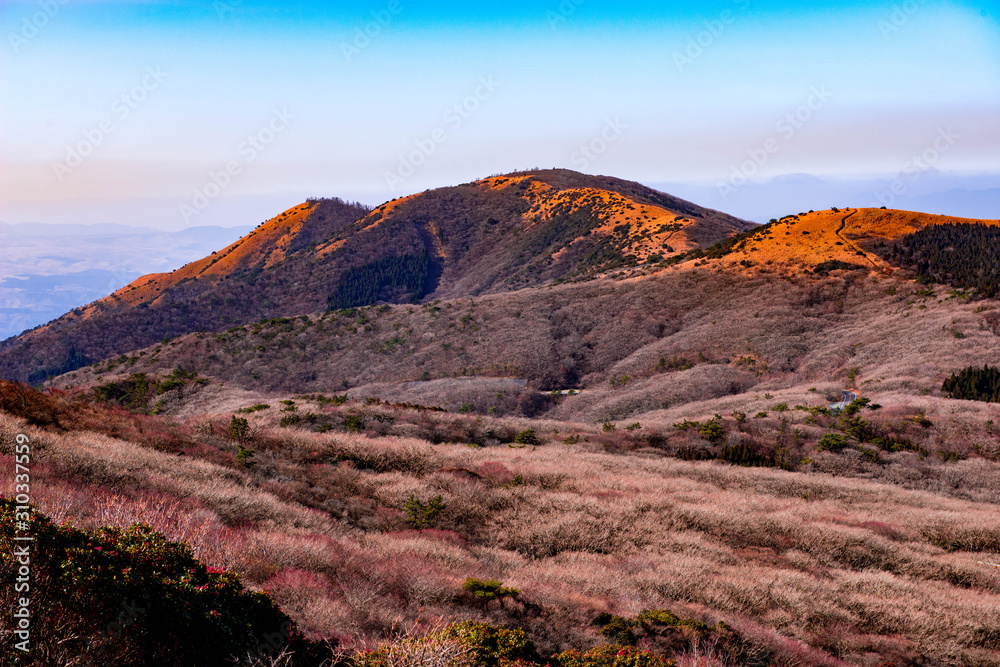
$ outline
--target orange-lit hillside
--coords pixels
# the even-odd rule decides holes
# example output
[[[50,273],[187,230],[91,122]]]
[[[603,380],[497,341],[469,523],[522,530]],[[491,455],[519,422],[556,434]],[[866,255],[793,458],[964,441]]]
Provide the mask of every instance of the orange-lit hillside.
[[[890,241],[933,225],[967,223],[1000,226],[1000,220],[972,219],[897,210],[875,209],[857,209],[857,215],[848,217],[842,235],[863,245],[870,239],[874,242],[881,240]]]
[[[615,191],[592,187],[558,189],[529,175],[511,177],[497,177],[478,181],[480,185],[493,189],[508,188],[526,183],[528,196],[532,204],[531,210],[524,216],[525,228],[550,222],[558,211],[576,211],[587,206],[602,223],[590,232],[606,242],[619,246],[623,253],[635,256],[640,262],[652,255],[668,256],[696,248],[709,246],[731,236],[734,231],[732,224],[719,224],[701,216],[681,213],[665,207],[643,202]],[[554,258],[569,249],[570,245],[554,254]]]
[[[271,219],[229,246],[208,256],[190,263],[172,272],[147,275],[120,289],[102,301],[113,301],[134,306],[144,303],[151,304],[156,302],[164,291],[190,280],[210,280],[228,276],[240,270],[248,270],[257,266],[267,268],[284,258],[290,245],[309,218],[316,203],[308,202],[294,207]]]
[[[880,270],[888,269],[889,265],[873,252],[880,243],[887,243],[931,225],[965,223],[1000,225],[998,220],[977,220],[903,211],[867,208],[816,211],[787,217],[760,230],[746,241],[736,245],[735,251],[716,261],[714,265],[739,270],[747,264],[795,271],[833,260]]]
[[[617,193],[589,188],[546,192],[539,197],[531,213],[525,216],[526,226],[544,224],[553,217],[553,212],[564,206],[574,211],[588,205],[603,222],[590,233],[603,238],[604,242],[618,244],[624,253],[633,255],[643,262],[652,254],[667,256],[699,247],[711,238],[713,242],[724,239],[733,232],[728,229],[716,238],[711,233],[693,234],[689,227],[695,220],[657,206],[640,203]],[[703,238],[700,244],[696,237]]]

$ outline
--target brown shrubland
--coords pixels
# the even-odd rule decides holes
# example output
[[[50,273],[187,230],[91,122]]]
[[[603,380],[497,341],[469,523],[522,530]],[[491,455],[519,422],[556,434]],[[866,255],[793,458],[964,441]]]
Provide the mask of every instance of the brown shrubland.
[[[664,448],[628,445],[635,433],[558,421],[540,422],[432,413],[351,402],[334,410],[396,417],[388,433],[316,432],[276,426],[280,414],[270,409],[249,415],[255,426],[255,465],[241,467],[226,450],[233,446],[204,425],[223,416],[192,420],[188,426],[164,420],[162,429],[199,443],[183,455],[93,431],[44,429],[8,414],[0,416],[4,456],[9,456],[15,433],[27,433],[34,441],[36,498],[42,510],[82,526],[148,523],[169,537],[186,541],[206,564],[236,570],[247,584],[267,590],[309,633],[361,646],[393,636],[403,628],[474,617],[526,628],[543,651],[591,645],[599,639],[589,621],[600,611],[629,617],[645,609],[664,608],[711,623],[721,619],[774,654],[777,664],[918,664],[921,660],[949,664],[999,664],[1000,569],[988,566],[1000,551],[1000,514],[994,501],[996,463],[974,456],[960,462],[923,462],[941,482],[906,485],[907,462],[893,460],[877,475],[858,468],[851,451],[818,453],[812,472],[738,467],[716,462],[687,462],[669,455],[670,442],[688,436],[668,430]],[[514,432],[534,423],[543,445],[468,446],[460,436],[494,421]],[[498,580],[522,592],[517,600],[472,606],[462,593],[462,582],[469,577]],[[426,501],[441,495],[444,507],[431,529],[412,530],[403,511],[410,496]],[[717,665],[721,658],[708,646],[690,646],[679,664]],[[447,432],[456,437],[434,444],[428,439],[391,434],[404,420],[413,433]],[[745,421],[749,438],[777,428],[771,418]],[[897,421],[919,408],[886,404],[884,418]],[[979,423],[973,410],[954,413],[956,428]],[[927,400],[931,421],[949,423]],[[561,443],[570,432],[581,436],[578,444]],[[957,479],[966,492],[944,489]]]

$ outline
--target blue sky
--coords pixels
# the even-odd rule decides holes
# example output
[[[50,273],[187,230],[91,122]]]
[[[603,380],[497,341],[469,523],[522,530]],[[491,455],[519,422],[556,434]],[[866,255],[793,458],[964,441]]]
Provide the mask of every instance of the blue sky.
[[[521,168],[560,166],[654,183],[687,183],[714,187],[801,173],[842,178],[893,176],[933,148],[942,131],[955,138],[925,167],[943,172],[979,175],[1000,172],[1000,10],[995,2],[786,3],[755,0],[673,3],[554,0],[456,4],[421,0],[320,3],[247,0],[191,1],[3,0],[0,11],[0,222],[110,222],[175,229],[202,224],[253,225],[310,195],[338,195],[374,204],[403,194]]]

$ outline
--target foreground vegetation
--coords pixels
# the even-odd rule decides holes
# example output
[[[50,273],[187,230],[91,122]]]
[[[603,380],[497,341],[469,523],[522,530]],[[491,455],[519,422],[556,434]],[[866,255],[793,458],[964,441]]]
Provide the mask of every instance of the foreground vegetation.
[[[187,545],[168,541],[145,525],[89,531],[53,524],[46,515],[31,509],[29,527],[15,530],[15,503],[13,498],[0,498],[0,546],[4,547],[0,565],[6,582],[14,582],[20,562],[15,556],[16,535],[31,535],[31,590],[22,594],[32,601],[31,631],[28,656],[16,650],[12,627],[3,627],[3,664],[51,666],[72,664],[193,666],[229,664],[230,658],[254,655],[262,646],[279,651],[286,648],[299,656],[296,665],[318,664],[321,647],[310,645],[267,595],[245,590],[235,575],[205,566],[193,558]],[[9,609],[16,609],[18,596],[11,585],[0,590],[0,600]]]
[[[880,396],[881,408],[860,402],[842,416],[812,414],[780,394],[768,399],[768,416],[757,417],[753,396],[744,396],[746,414],[720,417],[721,441],[711,413],[655,428],[477,416],[318,396],[245,403],[245,409],[182,419],[134,413],[83,393],[39,392],[5,383],[0,414],[0,448],[9,458],[17,432],[32,439],[34,498],[56,525],[72,521],[74,540],[106,539],[109,546],[141,541],[175,556],[196,572],[191,592],[179,578],[166,581],[197,597],[199,586],[225,581],[231,596],[249,595],[219,571],[235,573],[250,591],[264,592],[307,640],[337,644],[335,658],[413,664],[499,665],[503,661],[580,666],[676,665],[1000,664],[1000,626],[984,611],[1000,603],[1000,518],[995,510],[998,466],[972,448],[960,460],[936,455],[933,443],[967,430],[991,457],[1000,440],[975,410],[964,421],[942,408],[928,407],[906,436],[929,452],[880,450],[878,461],[867,460],[860,442],[843,430],[855,417],[878,424],[899,423],[919,413]],[[687,450],[714,451],[783,436],[792,444],[795,430],[805,432],[797,472],[678,458]],[[537,654],[482,653],[452,641],[455,626],[533,646]],[[138,522],[188,546],[205,570],[164,541],[131,525]],[[308,413],[318,419],[280,426],[283,416]],[[190,377],[182,390],[210,391]]]
[[[710,627],[698,621],[682,619],[665,610],[643,612],[634,620],[603,614],[594,621],[610,641],[584,651],[569,649],[544,659],[524,631],[469,620],[384,644],[376,650],[338,649],[335,642],[308,640],[266,593],[247,592],[234,574],[207,567],[192,557],[188,545],[170,541],[141,523],[127,529],[101,528],[90,532],[56,524],[33,507],[28,528],[14,526],[16,504],[12,498],[0,498],[0,546],[5,547],[0,562],[6,581],[14,581],[19,563],[14,551],[16,534],[32,535],[32,615],[30,651],[20,652],[14,647],[13,626],[0,627],[4,639],[3,664],[48,667],[82,664],[113,667],[210,667],[226,665],[285,665],[289,667],[397,667],[400,663],[484,667],[548,665],[552,667],[676,667],[665,655],[693,642],[710,642],[718,656],[753,658],[762,664],[760,651],[723,623]],[[520,595],[517,590],[469,578],[464,587],[484,603]],[[0,600],[10,608],[18,608],[12,586],[0,591]],[[634,648],[639,637],[655,639],[656,651]]]

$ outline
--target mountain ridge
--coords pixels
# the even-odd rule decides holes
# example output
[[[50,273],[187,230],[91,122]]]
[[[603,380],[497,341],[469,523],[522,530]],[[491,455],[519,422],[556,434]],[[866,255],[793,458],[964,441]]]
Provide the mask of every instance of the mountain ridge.
[[[627,266],[654,261],[695,248],[707,247],[754,225],[628,181],[561,170],[543,170],[493,177],[396,199],[373,209],[337,199],[313,199],[279,214],[229,246],[171,272],[146,275],[106,297],[0,345],[0,375],[34,382],[165,339],[195,331],[219,330],[268,318],[293,316],[360,305],[408,302],[502,292],[558,281],[590,278]]]
[[[655,396],[719,397],[782,376],[806,380],[825,377],[827,370],[849,363],[841,354],[845,339],[867,346],[886,346],[881,331],[916,328],[909,338],[933,341],[935,360],[951,359],[955,337],[969,338],[955,323],[980,319],[979,303],[946,308],[933,331],[909,317],[914,301],[931,299],[936,290],[914,283],[914,278],[940,270],[940,265],[915,267],[896,248],[916,231],[943,228],[961,219],[882,209],[843,210],[796,214],[737,235],[709,248],[677,253],[669,260],[618,269],[603,279],[546,284],[513,291],[403,304],[334,310],[291,318],[272,318],[214,333],[191,333],[54,380],[58,386],[95,384],[124,373],[158,373],[180,367],[250,390],[326,392],[348,388],[420,403],[397,383],[433,380],[444,394],[472,397],[471,380],[485,382],[474,400],[461,400],[453,409],[469,402],[489,408],[488,393],[509,394],[509,378],[519,378],[533,390],[586,389],[588,398],[573,403],[603,419],[660,405]],[[917,372],[888,364],[886,377],[894,383],[927,381]],[[684,380],[685,388],[669,373],[700,367]],[[952,290],[945,300],[970,299],[968,290]],[[946,364],[930,374],[939,380],[950,371]],[[634,401],[619,398],[644,384]],[[989,318],[968,328],[996,328]],[[530,390],[523,399],[533,406]]]

